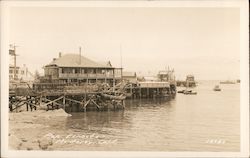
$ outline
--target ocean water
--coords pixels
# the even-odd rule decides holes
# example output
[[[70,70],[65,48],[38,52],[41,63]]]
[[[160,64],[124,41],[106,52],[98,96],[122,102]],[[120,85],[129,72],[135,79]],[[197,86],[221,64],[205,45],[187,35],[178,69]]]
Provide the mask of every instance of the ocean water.
[[[215,81],[201,81],[195,89],[198,93],[197,95],[186,95],[178,93],[174,99],[170,100],[164,100],[160,99],[152,100],[147,99],[139,100],[126,100],[126,110],[114,111],[89,111],[85,113],[81,112],[77,113],[72,113],[72,117],[64,118],[54,121],[48,122],[50,128],[41,132],[45,135],[54,139],[54,150],[69,150],[92,151],[101,151],[105,150],[110,151],[206,151],[204,152],[214,151],[223,152],[240,151],[240,84],[226,84],[220,85],[223,91],[219,92],[213,91],[213,87],[219,82]],[[178,86],[178,90],[183,89]]]

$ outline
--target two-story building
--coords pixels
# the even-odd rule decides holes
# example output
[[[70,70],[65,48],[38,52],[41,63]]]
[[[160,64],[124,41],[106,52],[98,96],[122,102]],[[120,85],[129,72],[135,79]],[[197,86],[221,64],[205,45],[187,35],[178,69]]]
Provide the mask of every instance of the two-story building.
[[[53,82],[64,83],[75,83],[79,84],[84,83],[108,83],[111,85],[115,82],[120,82],[121,78],[121,74],[122,69],[120,68],[115,68],[112,66],[110,61],[106,62],[96,62],[92,60],[78,54],[66,54],[62,56],[60,52],[58,58],[54,58],[52,62],[44,67],[44,78]]]
[[[186,86],[189,87],[195,87],[196,85],[196,84],[195,80],[194,75],[187,75],[186,78]]]
[[[21,66],[18,66],[14,67],[13,65],[9,65],[9,79],[10,81],[14,81],[16,79],[16,80],[25,81],[29,81],[34,80],[34,76],[29,72],[27,67],[24,63],[24,65],[20,67]],[[16,74],[16,78],[15,77]]]

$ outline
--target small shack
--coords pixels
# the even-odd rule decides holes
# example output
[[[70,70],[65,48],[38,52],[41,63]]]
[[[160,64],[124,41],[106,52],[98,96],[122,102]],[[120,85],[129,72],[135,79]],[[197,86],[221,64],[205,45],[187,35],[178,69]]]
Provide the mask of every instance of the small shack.
[[[131,72],[123,71],[122,76],[123,80],[131,83],[137,83],[137,76],[136,72]]]

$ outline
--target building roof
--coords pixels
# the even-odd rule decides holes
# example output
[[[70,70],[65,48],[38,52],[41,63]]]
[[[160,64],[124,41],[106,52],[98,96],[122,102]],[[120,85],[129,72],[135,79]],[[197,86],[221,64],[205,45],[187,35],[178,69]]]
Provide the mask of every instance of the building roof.
[[[55,65],[59,67],[82,67],[99,68],[113,68],[111,64],[106,64],[109,62],[103,63],[101,63],[93,61],[83,56],[80,57],[78,54],[66,54],[62,56],[53,60],[50,64],[49,64],[45,66],[50,66]]]
[[[14,65],[9,65],[9,68],[13,68],[14,70]],[[21,67],[17,66],[15,67],[18,69]]]
[[[168,71],[159,71],[158,75],[159,74],[160,75],[164,75],[168,74]]]
[[[107,66],[112,67],[111,62],[109,61],[99,61],[98,63],[102,65],[103,65]]]
[[[136,72],[131,72],[123,71],[122,74],[122,76],[129,77],[136,77]]]
[[[144,76],[144,80],[147,81],[158,81],[159,79],[157,77],[153,76]]]
[[[194,77],[195,76],[190,74],[186,76],[187,78],[191,77],[194,78]]]

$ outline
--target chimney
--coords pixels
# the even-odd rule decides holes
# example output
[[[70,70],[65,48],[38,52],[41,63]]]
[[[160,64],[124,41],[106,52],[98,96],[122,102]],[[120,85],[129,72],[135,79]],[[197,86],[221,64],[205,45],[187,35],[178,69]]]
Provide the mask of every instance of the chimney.
[[[59,58],[61,58],[62,54],[63,53],[59,52]]]
[[[81,47],[79,47],[79,64],[81,64]]]

